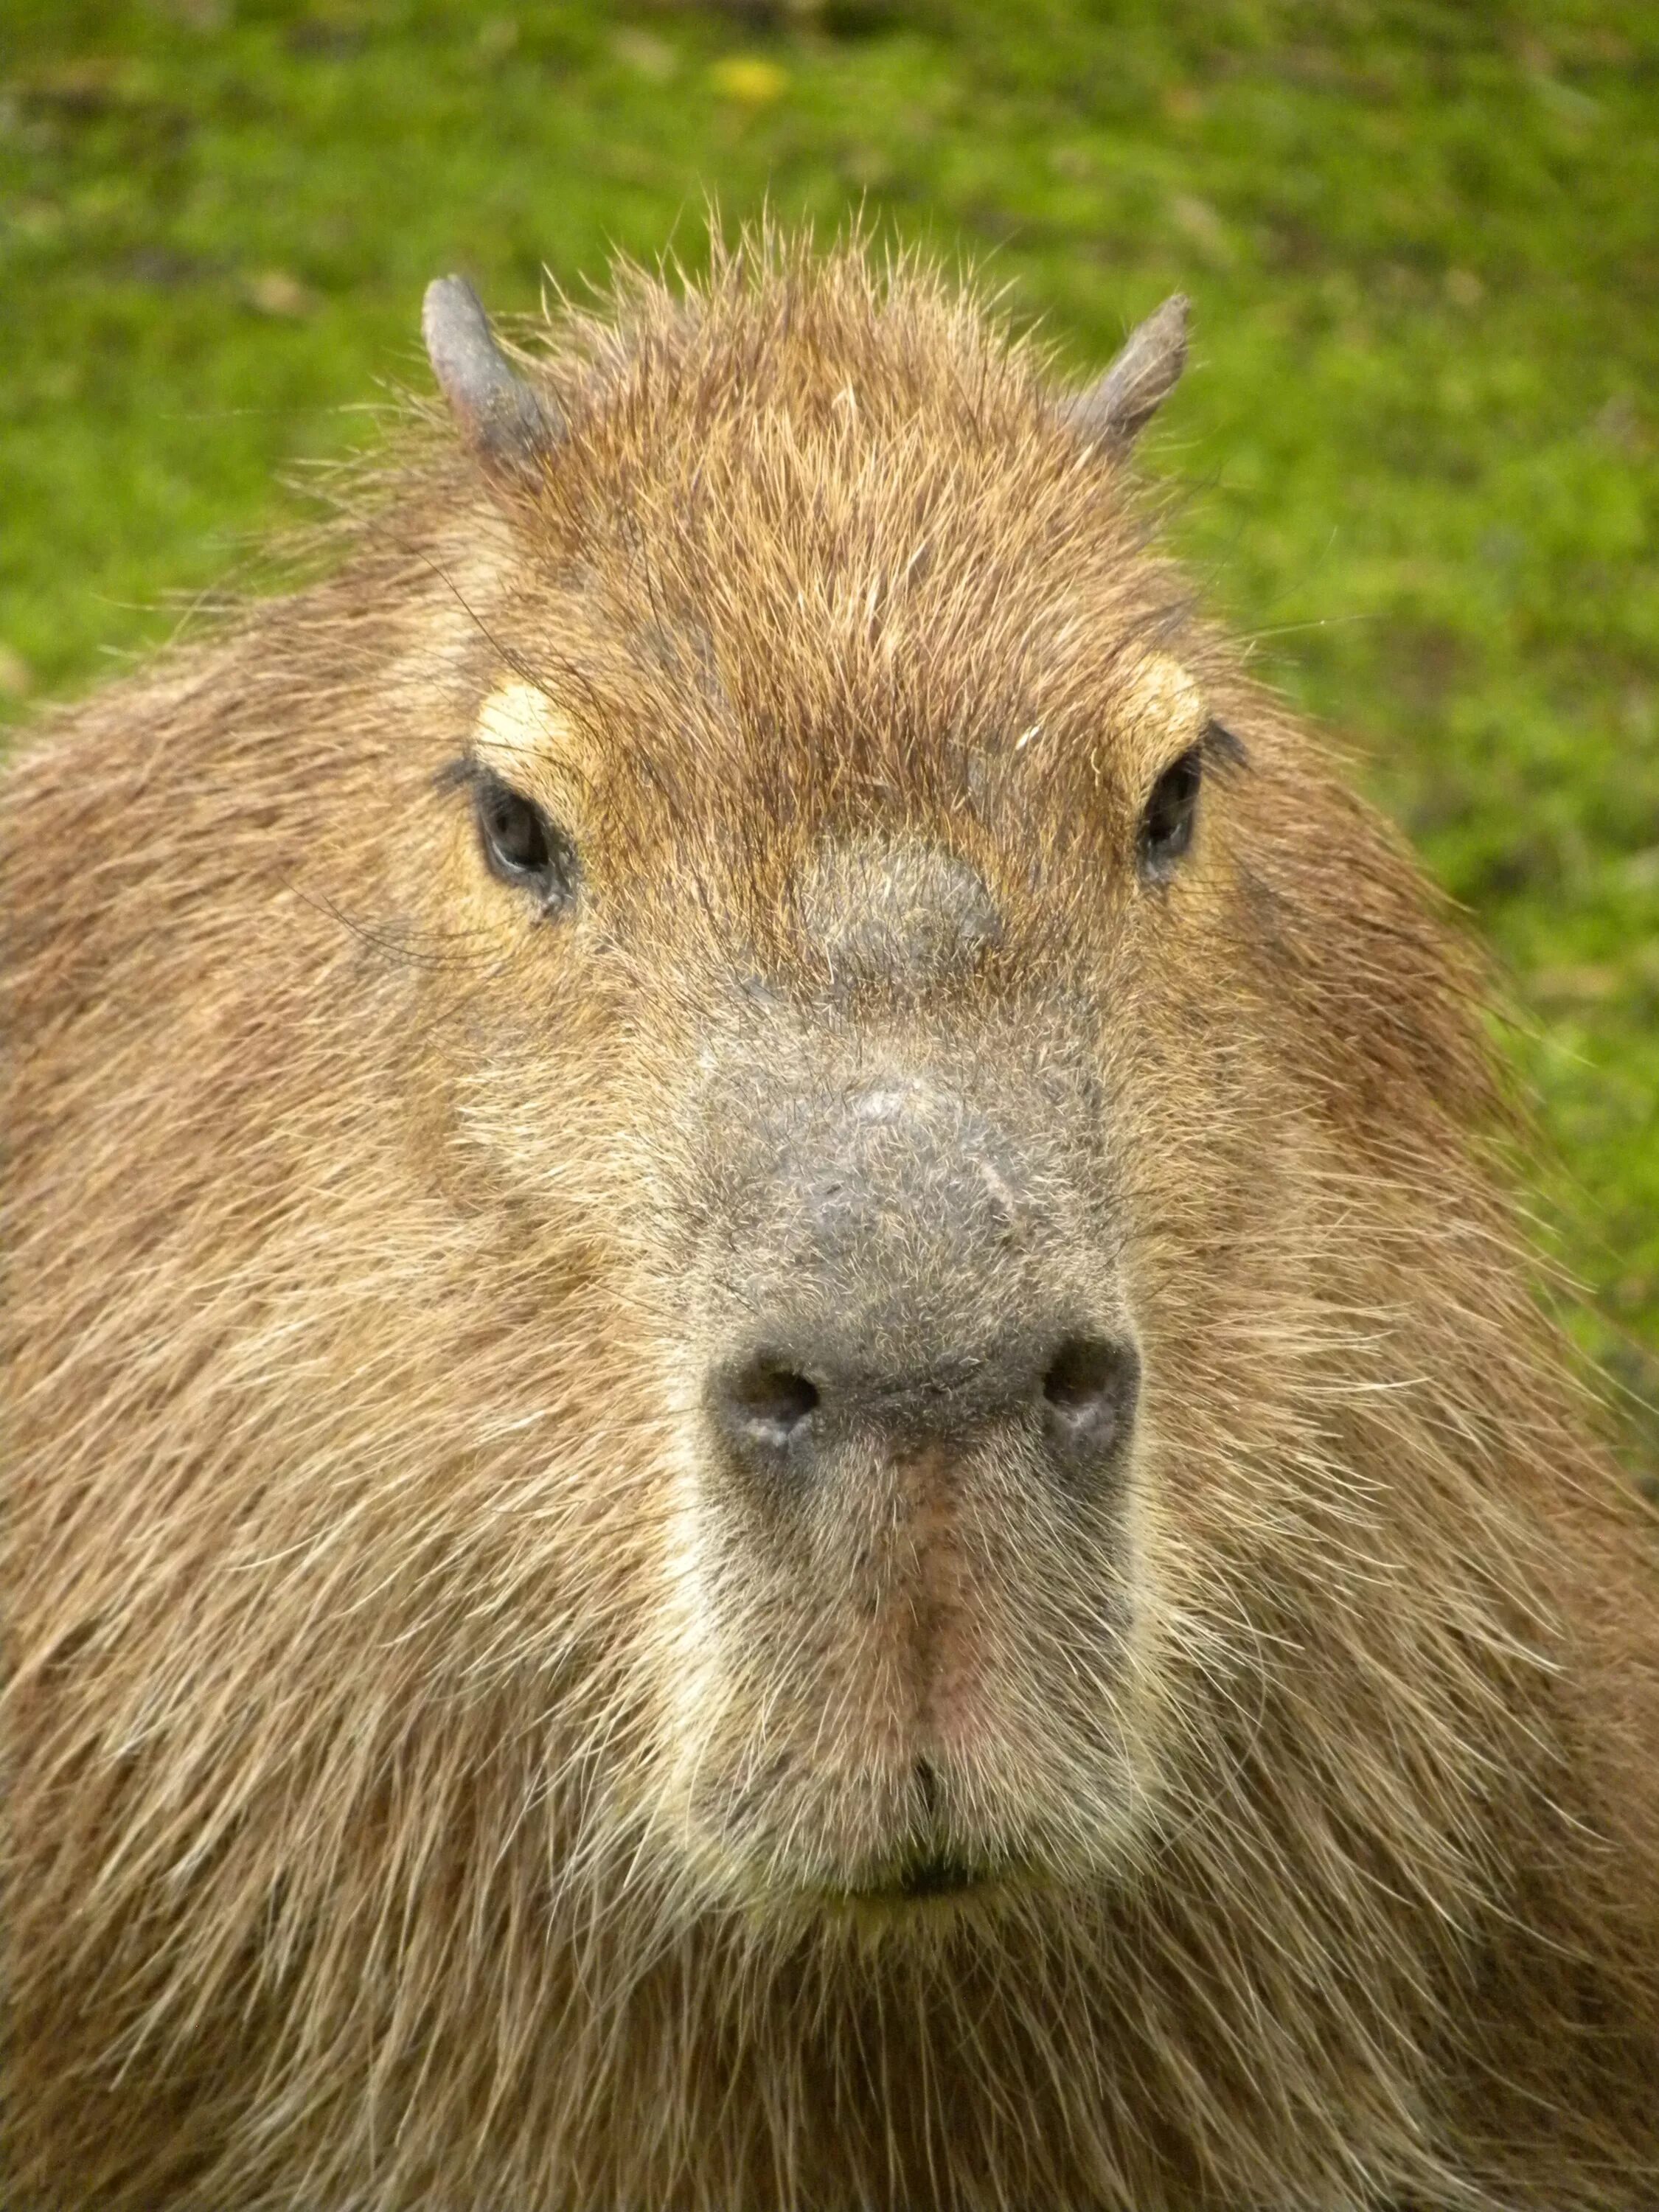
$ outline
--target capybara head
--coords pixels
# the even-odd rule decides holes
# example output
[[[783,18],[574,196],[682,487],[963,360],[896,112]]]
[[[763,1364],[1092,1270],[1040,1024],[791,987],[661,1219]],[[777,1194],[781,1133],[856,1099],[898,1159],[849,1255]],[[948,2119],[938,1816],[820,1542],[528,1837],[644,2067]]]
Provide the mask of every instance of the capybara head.
[[[459,279],[432,287],[425,329],[448,421],[361,520],[344,570],[92,708],[16,778],[19,1006],[35,1037],[17,1083],[18,1686],[23,2177],[77,2173],[84,2203],[405,2207],[1453,2205],[1631,2163],[1632,2124],[1528,2090],[1483,2136],[1462,2085],[1525,2075],[1516,2052],[1620,2014],[1590,1968],[1600,1878],[1581,1868],[1527,1988],[1494,1965],[1535,1861],[1571,1856],[1558,1495],[1601,1486],[1486,1174],[1495,1107],[1465,961],[1406,859],[1194,609],[1131,486],[1129,447],[1182,367],[1185,303],[1170,301],[1081,398],[927,270],[763,244],[686,295],[641,280],[510,360]]]
[[[627,357],[538,398],[516,379],[506,442],[472,380],[512,377],[463,287],[433,288],[428,340],[525,549],[509,600],[489,622],[496,673],[442,768],[444,842],[413,860],[398,902],[422,945],[447,945],[426,1032],[455,1098],[450,1172],[489,1190],[561,1299],[542,1351],[582,1452],[572,1511],[606,1526],[604,1572],[574,1547],[580,1587],[516,1612],[517,1633],[574,1635],[608,1653],[603,1727],[627,1752],[596,1765],[593,1785],[652,1871],[708,1906],[816,1915],[933,1896],[998,1905],[1121,1879],[1218,1778],[1207,1717],[1247,1692],[1261,1655],[1237,1594],[1241,1546],[1294,1548],[1342,1502],[1304,1395],[1334,1349],[1388,1322],[1319,1321],[1310,1304],[1334,1206],[1437,1151],[1471,1061],[1397,862],[1242,685],[1127,501],[1109,400],[1061,410],[1025,360],[926,286],[884,301],[857,261],[651,319]],[[1185,314],[1179,301],[1135,344],[1175,380]],[[1326,988],[1310,1000],[1292,948],[1315,908]]]

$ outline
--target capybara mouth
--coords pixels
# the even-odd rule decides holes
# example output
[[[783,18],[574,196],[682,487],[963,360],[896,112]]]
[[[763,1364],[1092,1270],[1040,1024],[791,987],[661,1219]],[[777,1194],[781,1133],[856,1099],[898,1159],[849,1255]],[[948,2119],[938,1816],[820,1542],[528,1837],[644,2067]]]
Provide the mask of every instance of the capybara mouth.
[[[983,1871],[948,1856],[936,1856],[915,1863],[906,1869],[898,1884],[898,1893],[908,1899],[952,1895],[979,1886],[986,1877]]]
[[[929,1900],[962,1898],[1006,1878],[1009,1869],[975,1863],[948,1854],[937,1853],[913,1857],[878,1880],[842,1893],[848,1902],[862,1905],[902,1905]]]

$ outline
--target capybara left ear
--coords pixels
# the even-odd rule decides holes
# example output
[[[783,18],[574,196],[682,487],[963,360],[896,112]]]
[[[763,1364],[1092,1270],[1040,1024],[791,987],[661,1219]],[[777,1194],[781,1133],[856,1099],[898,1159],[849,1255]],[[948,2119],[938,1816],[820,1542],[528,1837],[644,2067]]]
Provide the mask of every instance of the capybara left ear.
[[[1150,417],[1178,380],[1185,366],[1189,302],[1186,295],[1176,293],[1136,327],[1100,379],[1062,404],[1062,418],[1085,444],[1102,445],[1117,454],[1126,453]]]
[[[480,459],[498,470],[526,475],[557,441],[562,427],[550,406],[514,372],[496,340],[478,296],[465,278],[453,275],[433,281],[425,292],[422,318],[423,340],[437,380],[465,437]]]

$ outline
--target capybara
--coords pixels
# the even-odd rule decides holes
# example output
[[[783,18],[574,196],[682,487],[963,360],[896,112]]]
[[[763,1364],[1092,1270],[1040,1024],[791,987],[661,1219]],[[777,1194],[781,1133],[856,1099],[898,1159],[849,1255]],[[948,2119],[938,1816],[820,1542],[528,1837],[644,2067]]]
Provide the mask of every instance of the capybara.
[[[1517,1126],[1483,1038],[1480,964],[1322,747],[1251,679],[1158,546],[1130,449],[1182,362],[1186,306],[1170,301],[1081,395],[927,266],[763,234],[693,286],[624,274],[606,308],[500,340],[459,278],[428,293],[426,343],[442,397],[346,500],[335,563],[46,726],[9,780],[8,2212],[658,2212],[797,2207],[806,2212],[1420,2212],[1659,2204],[1659,1623],[1652,1531],[1601,1449],[1503,1191]]]

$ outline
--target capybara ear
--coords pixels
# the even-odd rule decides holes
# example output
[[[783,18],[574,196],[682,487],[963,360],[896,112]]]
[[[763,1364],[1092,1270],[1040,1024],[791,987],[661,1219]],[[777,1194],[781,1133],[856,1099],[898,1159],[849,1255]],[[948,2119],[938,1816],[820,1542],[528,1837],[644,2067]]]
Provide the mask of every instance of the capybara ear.
[[[1181,376],[1187,359],[1188,296],[1177,292],[1133,330],[1106,371],[1091,386],[1063,404],[1063,419],[1083,441],[1124,454]]]
[[[465,438],[479,458],[497,470],[527,474],[556,441],[562,428],[552,409],[514,371],[496,340],[478,296],[466,279],[453,274],[430,283],[424,295],[422,322],[423,339],[437,381]]]

